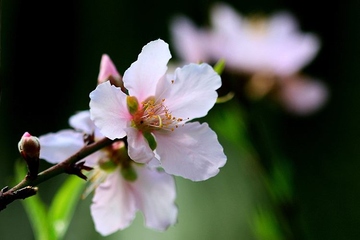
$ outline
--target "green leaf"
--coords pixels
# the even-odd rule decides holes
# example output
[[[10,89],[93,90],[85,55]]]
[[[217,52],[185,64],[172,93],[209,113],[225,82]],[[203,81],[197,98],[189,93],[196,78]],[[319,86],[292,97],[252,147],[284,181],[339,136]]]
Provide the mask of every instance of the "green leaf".
[[[58,239],[62,239],[64,236],[68,228],[75,211],[77,203],[81,199],[81,195],[83,191],[85,184],[83,180],[75,176],[70,175],[62,185],[60,189],[59,189],[54,197],[49,210],[49,218],[53,225],[53,227],[56,232]]]
[[[34,235],[35,239],[40,240],[57,240],[55,232],[48,218],[46,206],[38,195],[35,195],[30,197],[23,200],[22,203],[29,219]],[[23,179],[27,172],[25,165],[22,161],[17,161],[15,165],[16,181],[19,182]]]
[[[256,235],[256,239],[263,240],[283,240],[284,238],[282,233],[280,229],[279,228],[279,224],[277,219],[273,210],[267,209],[264,207],[259,207],[257,212],[256,213],[253,218],[253,222],[252,222],[255,235]]]
[[[293,182],[292,169],[289,162],[285,159],[281,161],[279,159],[273,162],[272,168],[265,182],[269,192],[275,203],[280,205],[282,204],[286,204],[292,201],[293,191]]]

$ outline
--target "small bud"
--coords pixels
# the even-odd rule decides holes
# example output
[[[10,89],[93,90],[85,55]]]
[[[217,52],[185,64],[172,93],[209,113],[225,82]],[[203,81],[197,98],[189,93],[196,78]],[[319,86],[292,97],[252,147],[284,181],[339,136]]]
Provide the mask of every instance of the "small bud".
[[[98,77],[98,84],[100,84],[108,80],[111,76],[115,82],[112,82],[112,84],[118,87],[120,87],[121,84],[122,86],[122,80],[121,76],[117,70],[115,66],[110,58],[107,54],[103,54],[101,60],[100,65],[100,69]]]
[[[35,179],[38,173],[39,163],[40,146],[40,142],[38,138],[33,136],[27,132],[25,132],[22,137],[18,144],[18,148],[20,153],[26,162],[28,167],[28,172],[27,176],[32,179]]]
[[[98,76],[98,84],[100,84],[104,82],[109,80],[111,84],[117,87],[120,87],[123,92],[127,94],[127,90],[125,89],[122,77],[117,70],[116,67],[110,58],[107,54],[103,54],[101,59],[99,75]]]
[[[127,106],[130,113],[132,115],[136,113],[138,111],[139,105],[137,98],[133,96],[127,96],[126,100],[127,102]]]
[[[40,143],[38,138],[33,136],[27,132],[25,132],[22,137],[18,144],[18,146],[20,153],[24,152],[26,155],[32,158],[37,157],[39,157],[40,151]]]

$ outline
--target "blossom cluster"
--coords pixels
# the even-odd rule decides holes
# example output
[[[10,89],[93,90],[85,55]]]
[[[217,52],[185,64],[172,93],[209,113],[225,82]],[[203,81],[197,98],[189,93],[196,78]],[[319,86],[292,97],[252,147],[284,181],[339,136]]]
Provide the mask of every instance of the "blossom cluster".
[[[194,181],[204,181],[217,175],[222,167],[226,164],[227,158],[216,134],[207,123],[201,123],[195,120],[206,116],[218,100],[218,92],[224,81],[245,81],[243,93],[232,87],[231,90],[239,94],[245,93],[250,99],[255,100],[270,96],[291,112],[303,115],[314,112],[324,104],[328,96],[327,88],[321,81],[303,74],[303,68],[314,59],[320,47],[320,41],[313,33],[300,33],[295,18],[288,12],[279,12],[268,18],[262,16],[244,17],[228,5],[223,3],[217,3],[210,11],[210,26],[206,28],[197,27],[191,20],[183,16],[176,17],[170,26],[174,48],[182,63],[175,65],[170,62],[172,56],[167,43],[160,39],[149,42],[142,49],[136,61],[121,75],[108,55],[102,54],[96,88],[89,95],[89,109],[79,111],[69,118],[70,128],[43,135],[36,139],[26,132],[19,146],[22,156],[29,161],[43,159],[53,164],[60,163],[76,153],[90,142],[97,142],[105,138],[112,140],[111,144],[85,157],[82,161],[89,183],[82,197],[94,194],[90,208],[96,231],[105,236],[126,228],[132,223],[138,211],[142,212],[146,227],[160,231],[164,231],[177,222],[176,188],[175,177],[181,177]],[[223,59],[225,62],[224,75],[220,76],[211,65]],[[32,178],[37,176],[38,161],[36,166],[29,170],[28,176]],[[40,152],[40,156],[31,154]]]
[[[135,217],[136,211],[142,211],[146,226],[161,231],[176,223],[178,210],[175,203],[176,193],[174,175],[195,181],[203,181],[215,176],[225,164],[227,159],[214,131],[205,123],[200,123],[192,120],[205,116],[214,105],[218,97],[217,90],[221,85],[221,78],[208,63],[197,64],[191,63],[169,72],[167,65],[171,57],[168,44],[160,39],[150,42],[144,46],[136,61],[121,76],[108,55],[102,55],[97,88],[90,93],[90,109],[78,112],[69,119],[70,128],[39,136],[41,147],[40,158],[52,163],[58,163],[75,153],[85,145],[84,136],[95,142],[105,137],[115,141],[110,145],[84,158],[86,166],[93,168],[88,175],[91,182],[84,194],[85,196],[94,191],[91,207],[91,213],[97,231],[103,235],[108,235],[129,226]]]
[[[302,72],[303,68],[314,59],[320,48],[320,39],[314,34],[300,32],[295,18],[291,13],[283,11],[275,13],[271,16],[256,15],[252,16],[243,16],[228,4],[224,3],[218,3],[213,5],[210,12],[210,26],[201,28],[188,18],[184,16],[178,16],[174,18],[170,26],[173,45],[178,56],[183,62],[215,62],[223,58],[226,63],[225,70],[230,76],[235,75],[236,80],[243,81],[245,75],[244,93],[252,100],[261,99],[265,96],[269,96],[281,105],[289,112],[300,115],[306,115],[314,112],[324,105],[328,97],[328,90],[323,82],[307,75]]]

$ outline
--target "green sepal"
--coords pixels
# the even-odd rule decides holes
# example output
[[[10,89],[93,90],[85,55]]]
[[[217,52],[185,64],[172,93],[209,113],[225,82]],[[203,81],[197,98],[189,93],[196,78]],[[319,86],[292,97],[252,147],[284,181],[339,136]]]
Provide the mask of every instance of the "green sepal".
[[[157,146],[156,140],[155,139],[153,135],[149,132],[144,132],[143,135],[145,139],[146,139],[148,143],[150,148],[153,150],[155,150]]]
[[[215,65],[213,68],[215,72],[216,72],[220,75],[221,75],[225,67],[225,61],[224,59],[220,59]]]
[[[129,111],[130,114],[132,115],[136,113],[138,111],[139,105],[137,98],[133,96],[127,96],[126,100],[127,102],[127,107]]]
[[[136,180],[137,178],[137,174],[133,167],[129,166],[125,167],[122,167],[120,171],[125,180],[132,182]]]

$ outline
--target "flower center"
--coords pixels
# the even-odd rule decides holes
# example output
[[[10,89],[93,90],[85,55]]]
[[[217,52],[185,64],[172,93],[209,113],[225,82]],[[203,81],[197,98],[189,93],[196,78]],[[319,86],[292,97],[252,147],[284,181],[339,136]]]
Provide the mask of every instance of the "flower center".
[[[164,103],[165,99],[159,100],[161,101],[156,101],[155,97],[150,97],[143,101],[140,107],[138,107],[136,111],[130,111],[133,117],[132,122],[132,126],[143,132],[151,132],[155,130],[161,130],[161,129],[165,130],[174,131],[183,120],[182,118],[178,118],[174,117]],[[130,97],[133,101],[137,101],[135,97]]]
[[[253,16],[249,16],[245,22],[245,30],[246,30],[254,37],[258,38],[263,38],[268,33],[269,29],[269,25],[265,16],[259,15],[251,15]]]
[[[123,168],[126,168],[130,166],[131,160],[128,156],[126,147],[125,146],[124,142],[120,141],[118,142],[114,142],[113,144],[102,149],[103,153],[103,157],[101,159],[100,158],[98,163],[101,169],[105,171],[111,172],[117,168],[119,166]]]
[[[89,179],[90,184],[85,190],[81,198],[85,198],[92,192],[102,183],[104,182],[109,174],[115,171],[120,171],[120,173],[125,180],[131,182],[135,181],[137,178],[137,174],[135,170],[131,164],[135,164],[129,157],[124,142],[120,141],[119,142],[115,142],[111,145],[101,150],[103,154],[102,158],[99,159],[97,164],[91,172],[87,176]]]

